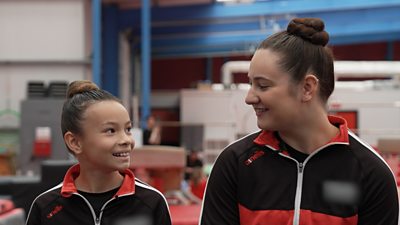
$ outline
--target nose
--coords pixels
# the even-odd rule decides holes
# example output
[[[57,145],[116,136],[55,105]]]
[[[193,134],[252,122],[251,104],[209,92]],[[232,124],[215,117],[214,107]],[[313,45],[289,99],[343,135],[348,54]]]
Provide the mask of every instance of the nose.
[[[255,104],[258,103],[259,100],[257,95],[254,92],[253,88],[251,86],[250,89],[249,89],[245,98],[245,103],[249,105]]]
[[[131,147],[129,148],[133,149],[135,144],[135,142],[131,133],[127,133],[125,131],[122,135],[120,143],[120,145],[126,146],[130,145]]]

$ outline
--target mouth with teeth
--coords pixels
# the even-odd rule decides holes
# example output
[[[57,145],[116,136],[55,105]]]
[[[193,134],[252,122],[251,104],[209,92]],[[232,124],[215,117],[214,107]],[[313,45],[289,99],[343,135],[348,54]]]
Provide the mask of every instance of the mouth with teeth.
[[[264,108],[254,108],[255,112],[257,116],[261,116],[262,114],[263,113],[268,111],[268,109]]]
[[[130,153],[128,152],[122,152],[120,153],[113,153],[113,156],[118,157],[129,157]]]

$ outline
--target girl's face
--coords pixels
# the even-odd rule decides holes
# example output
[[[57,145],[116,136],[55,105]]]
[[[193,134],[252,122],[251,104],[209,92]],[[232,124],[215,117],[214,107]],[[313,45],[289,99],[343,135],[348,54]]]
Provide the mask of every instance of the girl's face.
[[[85,111],[81,125],[82,127],[82,133],[79,137],[81,148],[81,152],[77,155],[80,163],[91,169],[109,172],[117,170],[121,171],[128,168],[130,165],[130,154],[134,146],[134,141],[131,134],[131,130],[132,124],[128,113],[124,106],[118,102],[109,100],[111,101],[103,101],[92,104]]]
[[[299,118],[299,112],[301,100],[299,88],[298,86],[291,84],[290,75],[279,67],[279,54],[268,49],[258,49],[255,53],[251,61],[248,75],[251,86],[247,94],[245,101],[248,104],[253,106],[257,117],[257,124],[260,129],[274,131],[279,131],[289,129],[295,124],[296,118]]]

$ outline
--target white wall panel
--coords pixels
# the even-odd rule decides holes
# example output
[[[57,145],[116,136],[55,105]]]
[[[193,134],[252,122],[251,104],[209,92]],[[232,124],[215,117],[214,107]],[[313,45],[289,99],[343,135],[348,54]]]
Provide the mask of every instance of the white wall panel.
[[[83,60],[85,56],[84,35],[84,0],[1,0],[0,5],[0,61],[39,61],[44,60],[48,61],[67,60]]]
[[[90,52],[88,39],[91,33],[90,24],[90,5],[87,0],[0,0],[0,129],[4,127],[19,127],[19,116],[21,101],[26,98],[28,81],[44,81],[46,85],[51,81],[70,81],[78,79],[88,79],[88,72],[90,72],[90,64],[85,63]]]
[[[221,91],[201,90],[188,90],[181,90],[180,107],[180,119],[183,124],[200,124],[204,125],[204,140],[227,140],[228,143],[234,141],[239,136],[253,132],[257,130],[256,116],[251,106],[246,105],[245,101],[244,101],[247,91],[243,90],[225,90]]]

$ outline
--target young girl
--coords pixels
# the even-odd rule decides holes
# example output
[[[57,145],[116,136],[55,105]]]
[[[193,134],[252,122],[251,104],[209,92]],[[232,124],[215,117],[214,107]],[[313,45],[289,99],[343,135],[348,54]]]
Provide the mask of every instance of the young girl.
[[[75,224],[115,225],[122,224],[167,225],[171,224],[169,210],[165,199],[160,192],[136,179],[130,168],[130,153],[133,149],[134,143],[131,133],[132,122],[127,111],[118,99],[106,91],[100,89],[93,83],[89,81],[75,81],[68,86],[67,99],[64,104],[61,119],[61,126],[65,143],[69,151],[75,156],[79,163],[73,166],[68,170],[62,183],[38,196],[33,202],[27,218],[27,225],[64,224],[68,225]]]
[[[289,24],[286,30],[270,36],[260,44],[251,61],[248,75],[251,86],[244,102],[253,107],[257,118],[257,124],[261,131],[249,135],[228,146],[219,156],[214,165],[207,185],[200,225],[253,225],[257,224],[274,225],[398,225],[399,210],[398,197],[395,179],[389,168],[371,147],[349,131],[344,119],[328,115],[326,108],[327,101],[334,89],[334,79],[333,56],[326,46],[330,36],[324,29],[324,22],[316,18],[294,18]]]

